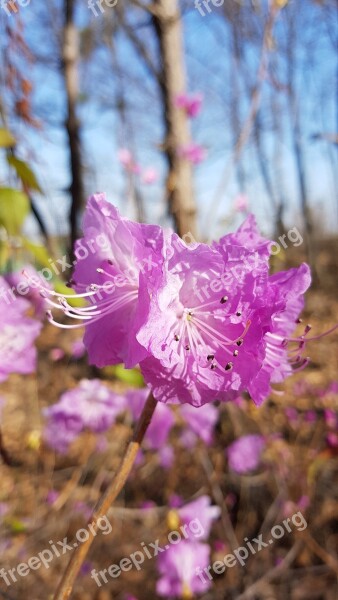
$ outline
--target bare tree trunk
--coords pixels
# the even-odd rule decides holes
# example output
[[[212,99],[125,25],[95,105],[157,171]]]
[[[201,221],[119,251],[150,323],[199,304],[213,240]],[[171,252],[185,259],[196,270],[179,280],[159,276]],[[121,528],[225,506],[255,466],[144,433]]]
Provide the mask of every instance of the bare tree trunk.
[[[167,184],[169,208],[174,219],[176,230],[180,236],[190,231],[195,238],[197,234],[196,215],[196,207],[193,186],[193,172],[191,163],[180,156],[178,149],[191,141],[188,117],[183,111],[175,106],[175,97],[186,91],[186,79],[181,16],[178,0],[155,0],[153,22],[159,43],[162,62],[163,76],[160,83],[163,99],[165,112],[164,116],[166,131],[166,142],[165,147],[169,168]]]
[[[70,222],[72,250],[78,235],[78,219],[84,200],[84,190],[81,157],[80,126],[76,112],[76,106],[79,88],[78,79],[79,45],[78,32],[74,22],[75,0],[65,0],[64,6],[65,20],[62,53],[63,70],[65,82],[67,101],[67,117],[65,123],[69,141],[71,181],[70,189],[71,197],[71,207],[69,216]]]
[[[299,115],[299,109],[295,86],[295,65],[296,39],[295,22],[289,22],[288,58],[287,65],[290,106],[292,137],[293,148],[295,157],[299,187],[303,219],[307,234],[310,239],[312,231],[312,226],[309,208],[307,200],[307,194],[305,174],[305,168],[302,144],[301,143],[301,131]]]

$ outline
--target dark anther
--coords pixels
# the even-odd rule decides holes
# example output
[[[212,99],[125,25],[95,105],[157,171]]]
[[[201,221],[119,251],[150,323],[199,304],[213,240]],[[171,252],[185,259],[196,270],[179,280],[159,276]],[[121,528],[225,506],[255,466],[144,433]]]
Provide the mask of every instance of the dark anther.
[[[216,368],[216,364],[212,363],[211,366],[211,370],[215,370]]]
[[[300,318],[298,318],[297,320],[296,318],[296,323],[299,324],[303,322],[304,321]]]
[[[207,360],[210,361],[214,359],[215,357],[215,356],[211,354],[207,356]]]
[[[236,349],[233,353],[233,356],[236,357],[239,355],[239,351],[237,350]]]
[[[236,313],[236,317],[237,315],[238,317],[242,315],[243,314],[239,311],[237,311]]]
[[[240,340],[237,340],[236,344],[238,345],[236,346],[241,346],[243,343],[243,339],[238,339]]]
[[[222,305],[223,304],[226,303],[228,300],[228,296],[223,296],[220,301]]]
[[[188,345],[186,345],[185,348],[186,351],[189,351],[190,350],[190,346]]]
[[[226,366],[225,365],[225,370],[227,371],[232,369],[233,368],[233,364],[232,362],[228,362]]]
[[[179,341],[179,339],[180,339],[178,335],[176,334],[174,337],[175,341]]]

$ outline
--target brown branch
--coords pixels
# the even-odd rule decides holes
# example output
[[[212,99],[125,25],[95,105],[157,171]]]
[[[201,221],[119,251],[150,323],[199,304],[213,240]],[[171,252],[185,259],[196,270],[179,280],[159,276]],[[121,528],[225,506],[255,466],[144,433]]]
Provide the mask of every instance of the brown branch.
[[[298,540],[290,550],[285,557],[281,564],[271,569],[262,577],[257,581],[248,587],[236,600],[247,600],[253,597],[253,593],[254,594],[259,591],[260,587],[265,583],[270,582],[276,578],[288,569],[297,556],[303,544],[302,540]]]
[[[77,576],[90,548],[98,530],[97,522],[106,515],[111,505],[123,488],[127,480],[133,466],[145,434],[150,423],[157,404],[158,403],[150,393],[141,415],[133,437],[128,446],[119,468],[114,478],[101,498],[94,512],[90,522],[91,526],[88,530],[89,537],[87,541],[80,545],[74,550],[73,554],[54,597],[54,600],[67,600],[70,596]]]

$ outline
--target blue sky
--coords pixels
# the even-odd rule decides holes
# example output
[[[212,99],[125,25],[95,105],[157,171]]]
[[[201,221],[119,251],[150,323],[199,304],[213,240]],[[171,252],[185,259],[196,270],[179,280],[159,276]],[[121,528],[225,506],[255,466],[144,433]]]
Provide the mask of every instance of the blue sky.
[[[210,221],[210,205],[231,157],[233,142],[229,101],[236,79],[231,51],[230,29],[214,7],[214,13],[203,18],[193,7],[184,17],[187,71],[190,91],[201,90],[205,96],[205,108],[201,116],[192,123],[193,139],[208,148],[208,159],[195,170],[195,186],[202,233],[207,236],[221,234],[226,226],[225,221],[231,213],[233,201],[239,191],[233,168],[225,186],[216,199],[215,208]],[[299,39],[296,50],[298,107],[302,125],[307,171],[308,194],[311,205],[316,206],[329,229],[335,232],[338,220],[335,184],[331,159],[337,162],[338,150],[325,142],[314,142],[310,136],[319,131],[335,132],[337,128],[336,102],[337,64],[333,40],[338,28],[332,20],[324,19],[321,6],[305,0],[302,6],[297,32]],[[117,89],[111,68],[111,56],[106,49],[95,50],[91,64],[81,66],[81,74],[90,100],[80,106],[79,115],[83,124],[82,133],[87,194],[104,190],[111,201],[119,205],[123,212],[129,212],[124,202],[126,182],[117,158],[117,149],[124,145],[123,132],[115,111],[111,107]],[[42,131],[19,131],[23,139],[23,156],[29,156],[45,192],[39,203],[50,229],[59,234],[67,228],[66,217],[69,200],[66,191],[69,181],[66,137],[62,124],[65,112],[65,98],[62,79],[56,68],[36,63],[31,72],[35,85],[34,104],[37,112],[49,120]],[[117,60],[124,77],[131,133],[138,160],[144,167],[154,164],[162,175],[159,184],[141,188],[147,210],[148,220],[166,223],[166,208],[163,202],[164,158],[159,148],[163,137],[160,102],[158,90],[138,56],[122,34],[117,38]],[[262,119],[267,121],[265,139],[268,169],[274,169],[276,153],[280,161],[280,175],[287,204],[286,221],[291,226],[300,224],[298,189],[291,142],[291,125],[286,113],[287,95],[279,94],[283,139],[279,141],[269,127],[269,112],[266,108],[271,100],[272,83],[264,82],[261,109]],[[245,174],[245,185],[251,208],[265,232],[270,234],[273,213],[258,167],[252,144],[247,144],[242,156],[242,163]],[[28,41],[33,50],[55,59],[55,47],[49,28],[40,26],[42,19],[51,18],[50,8],[32,3],[21,11]],[[284,16],[282,14],[275,29],[276,52],[271,59],[278,62],[278,76],[283,84],[285,69],[277,57],[278,49],[286,49]],[[250,79],[254,81],[258,60],[257,44],[245,45],[246,62]],[[85,4],[78,14],[79,25],[84,28],[91,19],[98,30],[104,23],[105,16],[94,18]],[[243,123],[249,110],[247,96],[239,79],[238,110]],[[55,7],[57,19],[52,19],[57,36],[61,0],[50,3]],[[142,27],[140,36],[149,39],[148,29]],[[212,222],[211,232],[203,230],[203,224]],[[156,47],[153,43],[150,51],[157,62]]]

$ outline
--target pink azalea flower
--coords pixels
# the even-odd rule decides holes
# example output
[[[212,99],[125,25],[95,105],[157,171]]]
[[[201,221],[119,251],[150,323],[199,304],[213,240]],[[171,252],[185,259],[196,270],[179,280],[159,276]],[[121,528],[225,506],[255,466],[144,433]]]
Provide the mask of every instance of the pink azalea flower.
[[[333,432],[329,432],[326,437],[328,445],[333,448],[338,448],[338,434]]]
[[[148,353],[136,340],[135,333],[147,315],[151,292],[159,275],[154,266],[163,264],[163,231],[160,227],[135,223],[121,217],[116,208],[107,202],[103,194],[97,194],[89,199],[83,225],[85,237],[77,243],[76,247],[79,251],[88,246],[91,240],[101,240],[100,246],[94,254],[87,250],[87,257],[78,261],[75,270],[73,283],[81,297],[87,298],[91,302],[91,306],[84,309],[71,307],[68,303],[68,299],[65,295],[61,304],[50,301],[52,306],[61,309],[77,323],[73,325],[57,324],[64,328],[78,328],[86,324],[84,343],[88,352],[90,363],[100,367],[123,363],[130,369],[141,361]],[[51,313],[48,320],[56,324]],[[50,294],[59,297],[57,293]]]
[[[213,522],[213,521],[219,518],[221,511],[220,507],[211,505],[211,501],[210,496],[204,495],[176,510],[180,519],[182,525],[188,524],[195,519],[198,519],[201,525],[201,529],[203,530],[202,535],[198,538],[201,540],[208,540]]]
[[[171,445],[167,444],[168,445],[162,446],[159,450],[159,462],[160,466],[164,469],[171,469],[174,463],[175,458],[174,451],[173,447]]]
[[[259,435],[245,435],[239,438],[228,447],[227,452],[229,466],[231,470],[239,474],[244,474],[254,470],[259,466],[262,453],[265,447],[265,441],[263,437]]]
[[[45,315],[46,305],[45,299],[41,296],[40,292],[41,284],[50,289],[51,289],[50,283],[38,273],[32,265],[27,265],[22,269],[13,273],[9,273],[4,276],[10,287],[15,287],[17,291],[15,295],[19,298],[23,296],[34,308],[35,312],[35,316],[40,318]],[[26,293],[20,295],[19,290]]]
[[[324,412],[325,422],[328,427],[333,429],[338,428],[338,416],[336,412],[334,410],[330,409],[326,409]]]
[[[189,117],[193,118],[197,117],[201,110],[203,102],[203,94],[199,93],[190,94],[186,93],[182,93],[177,96],[175,100],[175,105],[179,108],[184,109],[187,113]]]
[[[191,142],[179,148],[179,155],[183,158],[191,162],[192,164],[197,165],[204,161],[206,159],[207,153],[206,149],[202,146],[194,142]]]
[[[134,223],[121,217],[116,209],[106,202],[103,195],[96,195],[89,200],[84,222],[85,237],[76,245],[76,252],[104,234],[105,242],[97,253],[87,253],[87,257],[77,263],[74,284],[80,296],[88,299],[93,304],[85,308],[72,308],[65,297],[48,301],[76,321],[76,325],[60,324],[65,328],[76,328],[80,319],[86,324],[85,342],[91,362],[100,367],[124,362],[128,369],[139,362],[144,377],[157,399],[165,403],[187,403],[198,406],[217,400],[234,400],[243,392],[248,392],[258,405],[271,393],[271,384],[278,383],[307,364],[302,354],[310,327],[306,326],[302,335],[292,337],[304,302],[303,296],[311,281],[309,268],[305,263],[296,269],[269,275],[270,242],[259,235],[254,217],[250,215],[236,233],[227,235],[211,246],[204,244],[187,245],[174,233],[158,227]],[[51,298],[59,295],[51,291]],[[50,321],[56,323],[50,313]]]
[[[158,595],[168,598],[188,598],[207,591],[211,587],[211,583],[206,577],[206,583],[197,575],[196,570],[206,568],[210,563],[210,547],[206,544],[194,541],[184,540],[177,545],[171,545],[166,552],[159,555],[158,562],[158,567],[160,578],[157,583],[156,590]]]
[[[72,343],[71,351],[73,358],[77,360],[82,358],[85,354],[86,352],[86,348],[84,344],[82,339],[79,339]]]
[[[6,281],[0,276],[0,382],[5,381],[11,373],[29,374],[35,372],[37,353],[34,343],[40,332],[41,328],[41,323],[25,315],[30,305],[26,300],[20,298],[10,301],[11,296],[9,294],[10,289]]]
[[[248,212],[249,208],[249,202],[248,197],[244,194],[240,194],[235,198],[234,205],[234,210],[237,212],[244,212],[244,213]]]
[[[197,244],[193,249],[183,248],[180,253],[173,253],[163,274],[167,284],[161,284],[162,293],[152,297],[148,323],[156,324],[150,331],[148,324],[143,325],[137,334],[138,341],[148,350],[150,357],[143,360],[140,366],[145,379],[156,397],[163,402],[186,403],[200,406],[216,399],[227,401],[236,398],[242,391],[248,391],[255,402],[259,405],[271,392],[271,382],[278,383],[292,373],[293,367],[288,354],[288,339],[295,327],[295,323],[303,306],[303,294],[311,282],[308,265],[269,277],[269,242],[259,236],[253,217],[249,217],[236,234],[226,236],[211,248],[204,244]],[[306,344],[303,337],[298,339],[300,348]],[[176,243],[176,234],[172,234],[171,245]],[[301,359],[296,356],[296,364],[301,364]]]
[[[118,156],[119,160],[122,165],[128,172],[136,174],[140,174],[141,170],[140,166],[136,163],[132,154],[128,149],[124,148],[123,148],[118,151]]]
[[[86,428],[96,433],[101,433],[107,431],[115,421],[117,416],[126,409],[125,398],[112,391],[98,380],[82,380],[77,387],[64,393],[56,404],[44,409],[44,414],[47,419],[47,425],[44,432],[44,439],[50,447],[61,453],[67,452],[69,446]]]
[[[146,169],[145,169],[142,175],[142,182],[145,184],[150,185],[156,183],[158,179],[158,174],[155,168],[151,167],[150,167]]]
[[[60,348],[54,348],[50,350],[49,355],[50,359],[54,362],[57,362],[61,360],[65,357],[65,351]]]
[[[61,494],[57,491],[53,489],[52,489],[47,493],[46,500],[47,504],[52,505],[57,501],[60,495]]]
[[[190,428],[194,433],[196,439],[201,438],[206,445],[211,445],[213,438],[213,434],[215,426],[218,420],[218,410],[212,404],[208,404],[201,407],[197,408],[189,404],[185,404],[180,407],[180,414],[186,422],[188,428]]]

